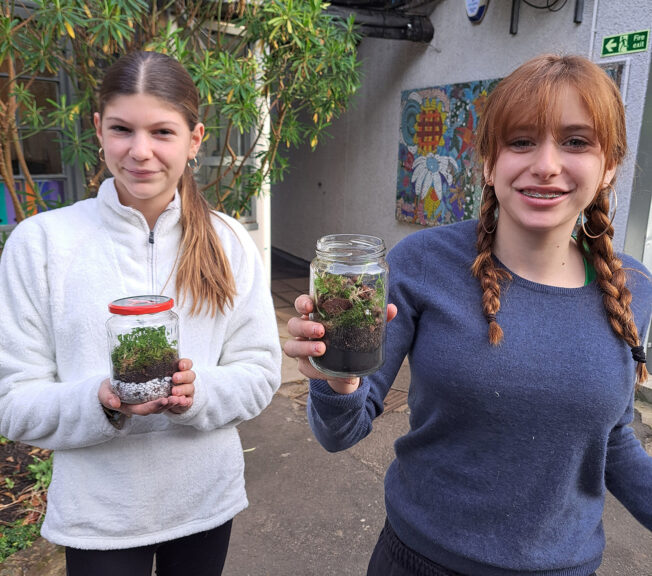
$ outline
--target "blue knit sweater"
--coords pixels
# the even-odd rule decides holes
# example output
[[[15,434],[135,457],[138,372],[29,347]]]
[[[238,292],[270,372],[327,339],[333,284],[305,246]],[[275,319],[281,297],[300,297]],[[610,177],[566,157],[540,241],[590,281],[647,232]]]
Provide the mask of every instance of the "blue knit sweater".
[[[385,482],[386,510],[392,526],[403,543],[442,566],[473,576],[535,575],[540,576],[587,576],[599,567],[605,542],[601,520],[606,489],[610,490],[644,526],[652,530],[652,462],[628,424],[632,421],[635,366],[629,347],[612,332],[603,308],[601,293],[595,281],[581,288],[560,288],[533,283],[515,275],[503,292],[498,317],[505,339],[499,347],[489,345],[479,284],[469,271],[475,256],[475,220],[456,224],[423,230],[406,237],[389,253],[390,301],[398,305],[399,315],[388,325],[386,362],[378,372],[363,380],[359,389],[351,395],[337,395],[324,381],[312,380],[307,414],[317,439],[328,451],[344,450],[371,433],[373,419],[382,413],[384,399],[406,355],[411,363],[410,431],[395,442],[396,458],[387,471]],[[647,269],[633,259],[621,254],[625,267],[632,268],[627,283],[633,295],[632,308],[640,334],[645,335],[652,310],[652,286]]]

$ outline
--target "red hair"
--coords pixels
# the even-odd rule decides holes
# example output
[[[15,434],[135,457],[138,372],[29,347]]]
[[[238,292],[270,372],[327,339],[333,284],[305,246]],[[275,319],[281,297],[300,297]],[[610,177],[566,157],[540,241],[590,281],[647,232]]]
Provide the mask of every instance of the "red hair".
[[[549,129],[556,134],[562,105],[561,94],[570,86],[577,91],[593,122],[596,135],[605,159],[605,171],[622,163],[627,150],[625,112],[618,87],[600,67],[584,57],[572,55],[564,56],[545,54],[527,61],[499,83],[489,95],[478,124],[476,138],[478,153],[488,173],[492,172],[506,135],[515,125],[525,124],[534,126],[542,133]],[[596,271],[596,279],[603,294],[603,304],[613,331],[632,348],[642,346],[630,306],[632,296],[626,285],[627,272],[613,250],[612,241],[614,231],[609,216],[610,203],[608,190],[597,190],[594,199],[584,211],[587,228],[595,233],[606,230],[598,239],[587,236],[581,227],[578,232],[578,245],[588,245],[588,256]],[[482,303],[484,315],[489,325],[489,339],[492,344],[499,344],[503,337],[503,332],[496,318],[500,305],[501,284],[512,279],[508,271],[496,267],[491,257],[498,204],[494,189],[482,179],[484,204],[480,208],[477,244],[478,253],[471,270],[479,280],[483,291]],[[637,363],[637,380],[640,384],[648,378],[645,361]]]

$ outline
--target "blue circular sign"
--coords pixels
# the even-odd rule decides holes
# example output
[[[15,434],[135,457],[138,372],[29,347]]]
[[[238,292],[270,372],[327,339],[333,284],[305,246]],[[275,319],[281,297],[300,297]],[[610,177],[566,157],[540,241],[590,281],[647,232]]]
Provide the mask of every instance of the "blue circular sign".
[[[486,11],[488,0],[465,0],[467,15],[470,21],[477,23],[481,21]]]

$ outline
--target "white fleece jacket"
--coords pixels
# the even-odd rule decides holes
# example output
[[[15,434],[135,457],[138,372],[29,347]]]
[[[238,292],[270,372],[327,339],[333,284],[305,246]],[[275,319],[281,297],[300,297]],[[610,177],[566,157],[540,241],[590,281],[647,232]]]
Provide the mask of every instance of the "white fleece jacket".
[[[141,213],[119,203],[112,178],[103,183],[97,197],[28,218],[11,233],[0,261],[0,433],[10,439],[54,450],[54,470],[42,535],[56,544],[85,549],[113,549],[139,546],[173,539],[222,525],[248,505],[244,484],[244,459],[236,425],[261,413],[280,385],[281,354],[273,304],[258,251],[242,225],[223,214],[213,220],[236,279],[237,295],[233,306],[211,318],[208,313],[190,317],[190,302],[177,303],[173,270],[181,235],[179,194],[158,219],[152,233]],[[180,356],[192,359],[196,373],[194,405],[183,415],[163,414],[129,418],[121,431],[114,428],[105,417],[97,396],[100,383],[110,375],[106,324],[109,302],[121,297],[159,292],[175,298],[175,311],[179,314]]]

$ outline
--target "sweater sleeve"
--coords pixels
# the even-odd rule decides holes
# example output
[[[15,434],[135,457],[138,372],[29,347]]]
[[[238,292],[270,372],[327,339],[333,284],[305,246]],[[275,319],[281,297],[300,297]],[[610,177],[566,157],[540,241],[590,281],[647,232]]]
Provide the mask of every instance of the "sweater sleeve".
[[[643,526],[652,531],[652,457],[647,454],[630,425],[634,418],[633,398],[619,422],[610,433],[607,449],[607,455],[605,477],[607,487],[610,491],[630,512]]]
[[[175,423],[192,426],[203,431],[228,426],[234,426],[259,414],[271,401],[273,395],[280,386],[281,374],[281,351],[275,312],[262,261],[255,245],[249,235],[233,225],[239,232],[239,241],[242,246],[240,261],[232,265],[236,279],[237,293],[232,310],[228,312],[228,323],[219,360],[216,366],[193,366],[196,374],[194,404],[186,413],[178,415],[168,413],[169,418]]]
[[[0,262],[0,434],[12,440],[54,450],[76,448],[98,444],[128,433],[129,424],[119,431],[110,424],[103,411],[98,398],[98,390],[101,383],[108,375],[99,373],[72,381],[61,381],[58,377],[47,275],[47,240],[41,227],[30,218],[15,229],[6,243]]]
[[[376,373],[364,378],[356,391],[347,395],[339,394],[332,390],[325,380],[311,380],[307,410],[310,425],[315,436],[322,446],[329,451],[333,452],[347,449],[366,437],[372,430],[372,421],[383,413],[384,400],[411,346],[419,319],[420,287],[422,283],[422,255],[424,251],[421,241],[408,237],[388,254],[389,276],[388,301],[397,306],[398,314],[387,326],[385,363]],[[414,235],[420,239],[424,236]]]

